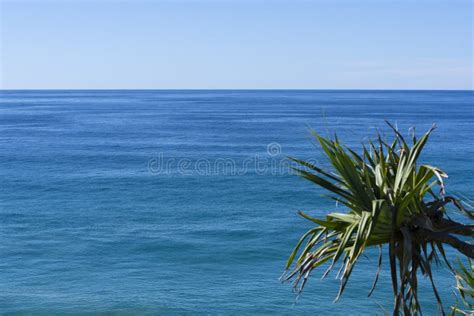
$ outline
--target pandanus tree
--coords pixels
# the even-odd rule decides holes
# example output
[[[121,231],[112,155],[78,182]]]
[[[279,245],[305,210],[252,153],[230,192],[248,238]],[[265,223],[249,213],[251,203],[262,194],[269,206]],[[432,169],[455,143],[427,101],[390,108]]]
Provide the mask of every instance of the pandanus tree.
[[[388,123],[394,134],[393,141],[386,141],[379,134],[377,140],[364,144],[360,154],[343,145],[337,137],[325,138],[313,132],[316,139],[332,166],[329,170],[309,162],[292,158],[299,166],[296,170],[298,174],[329,192],[329,197],[345,208],[346,212],[334,212],[321,219],[299,211],[301,216],[316,225],[303,235],[288,259],[285,272],[282,277],[283,281],[293,280],[294,289],[301,293],[312,270],[322,266],[326,267],[323,278],[336,266],[340,266],[337,276],[341,280],[336,302],[344,291],[356,263],[368,247],[379,247],[378,267],[369,296],[375,288],[381,269],[383,253],[387,251],[394,297],[393,315],[421,315],[421,308],[418,296],[418,279],[421,274],[430,280],[440,311],[444,314],[441,299],[433,280],[433,264],[443,261],[451,268],[444,249],[447,244],[465,257],[474,259],[474,246],[470,243],[474,235],[473,214],[458,198],[446,194],[444,180],[448,175],[437,167],[418,163],[418,159],[434,128],[418,138],[413,133],[407,141],[394,126]],[[456,222],[448,216],[448,211],[454,208],[466,216],[467,222]]]
[[[454,275],[456,279],[456,290],[458,294],[459,299],[456,305],[452,307],[451,316],[459,315],[465,315],[470,316],[474,315],[474,266],[472,261],[468,258],[467,264],[463,264],[458,257],[458,267],[454,270]]]

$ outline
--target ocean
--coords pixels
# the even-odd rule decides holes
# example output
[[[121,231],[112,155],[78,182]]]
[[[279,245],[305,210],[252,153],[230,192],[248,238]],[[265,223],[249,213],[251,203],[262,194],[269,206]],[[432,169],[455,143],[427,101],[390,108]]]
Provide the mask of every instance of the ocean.
[[[380,315],[393,307],[388,261],[384,258],[381,276],[374,294],[367,298],[377,266],[377,249],[372,250],[357,264],[341,301],[333,303],[339,284],[334,274],[320,281],[321,271],[315,272],[298,301],[290,285],[278,282],[287,258],[298,239],[312,224],[296,215],[300,209],[320,218],[328,212],[343,209],[326,198],[322,190],[293,174],[287,163],[287,156],[316,160],[323,165],[328,165],[308,132],[311,128],[325,135],[337,134],[341,141],[355,148],[378,132],[390,136],[385,120],[395,123],[405,135],[413,125],[420,134],[434,123],[438,125],[420,161],[442,167],[449,175],[447,190],[473,196],[474,180],[474,93],[470,91],[220,90],[81,90],[4,91],[0,94],[0,314],[31,315],[158,315],[259,315],[264,314],[293,315]],[[444,266],[435,270],[435,280],[446,310],[454,301],[453,291],[454,279]],[[429,283],[421,281],[421,300],[425,315],[436,315],[437,308]],[[449,249],[448,255],[453,260],[456,254]]]

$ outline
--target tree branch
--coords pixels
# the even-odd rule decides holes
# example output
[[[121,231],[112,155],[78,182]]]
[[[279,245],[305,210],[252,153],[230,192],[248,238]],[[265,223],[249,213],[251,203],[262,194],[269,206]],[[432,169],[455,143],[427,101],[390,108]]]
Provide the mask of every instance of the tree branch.
[[[439,218],[433,221],[433,223],[434,227],[438,230],[444,232],[473,237],[474,235],[474,225],[467,225],[451,220],[443,218]]]
[[[474,259],[474,245],[463,241],[447,233],[438,232],[434,232],[424,229],[422,231],[422,235],[425,239],[427,241],[443,242],[442,243],[448,244],[471,259]]]

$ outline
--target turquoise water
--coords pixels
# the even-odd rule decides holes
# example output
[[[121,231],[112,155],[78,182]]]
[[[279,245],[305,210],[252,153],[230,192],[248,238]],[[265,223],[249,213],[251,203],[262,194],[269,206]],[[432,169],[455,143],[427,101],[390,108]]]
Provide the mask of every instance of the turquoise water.
[[[374,296],[367,298],[376,268],[376,257],[370,255],[357,266],[342,300],[333,305],[338,285],[333,275],[321,282],[317,272],[297,303],[289,285],[278,281],[288,255],[298,238],[311,225],[295,214],[300,209],[321,216],[337,207],[321,196],[322,190],[289,173],[282,160],[287,155],[317,160],[324,165],[321,154],[311,143],[308,126],[325,133],[337,132],[340,139],[356,148],[368,135],[388,131],[383,120],[389,119],[405,132],[414,124],[421,133],[435,123],[439,126],[421,160],[440,166],[449,173],[448,189],[468,194],[473,192],[474,118],[474,92],[406,91],[1,91],[0,102],[0,314],[95,314],[111,312],[127,314],[275,314],[364,315],[382,314],[381,304],[390,311],[392,300],[387,260]],[[452,278],[444,267],[439,267],[435,279],[447,307],[452,303]],[[427,282],[422,282],[424,312],[428,315],[436,314],[436,305]]]

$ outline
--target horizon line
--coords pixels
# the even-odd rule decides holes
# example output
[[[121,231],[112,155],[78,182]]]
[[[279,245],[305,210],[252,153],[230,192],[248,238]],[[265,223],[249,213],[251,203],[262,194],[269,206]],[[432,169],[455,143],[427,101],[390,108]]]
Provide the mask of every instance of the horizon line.
[[[455,91],[472,92],[474,91],[474,87],[470,89],[434,89],[432,88],[428,89],[406,88],[5,88],[0,88],[0,91],[74,91]]]

